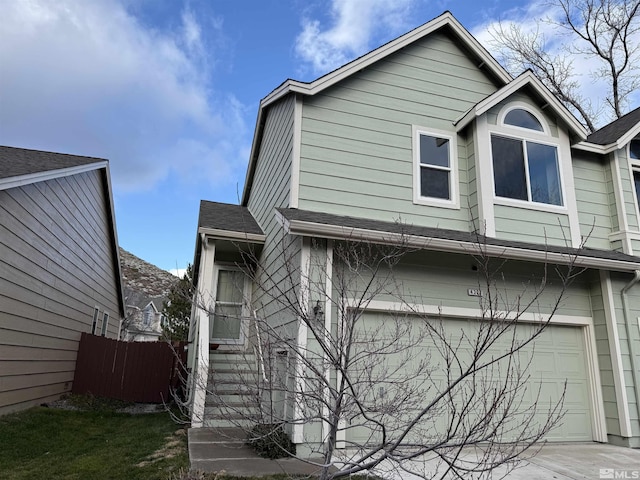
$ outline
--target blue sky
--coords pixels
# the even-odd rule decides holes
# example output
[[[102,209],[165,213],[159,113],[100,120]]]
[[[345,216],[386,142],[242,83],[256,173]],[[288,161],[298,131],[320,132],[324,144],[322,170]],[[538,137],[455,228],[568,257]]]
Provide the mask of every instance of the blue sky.
[[[199,200],[237,203],[241,194],[260,99],[286,79],[311,80],[449,10],[484,43],[488,26],[499,19],[527,24],[543,11],[535,2],[488,0],[475,1],[377,0],[0,0],[0,144],[107,158],[110,164],[120,246],[163,269],[183,268],[193,259]]]

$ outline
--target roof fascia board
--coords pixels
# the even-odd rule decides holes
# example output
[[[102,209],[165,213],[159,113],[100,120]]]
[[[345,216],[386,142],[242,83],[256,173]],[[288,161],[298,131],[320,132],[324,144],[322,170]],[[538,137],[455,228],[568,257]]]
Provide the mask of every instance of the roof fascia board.
[[[572,148],[583,151],[605,155],[614,151],[618,148],[617,144],[613,143],[608,145],[600,145],[585,141],[583,141],[576,144],[572,145]]]
[[[450,12],[446,12],[440,16],[355,60],[332,72],[317,79],[309,84],[293,80],[288,80],[262,100],[261,109],[291,91],[308,95],[314,95],[360,70],[361,70],[416,41],[448,25],[464,41],[466,46],[481,59],[483,64],[487,65],[493,74],[506,84],[512,81],[512,77],[456,19]]]
[[[257,159],[259,144],[260,143],[263,131],[263,122],[264,112],[262,107],[260,107],[257,116],[249,159],[245,176],[245,182],[244,184],[241,205],[247,206],[249,194],[250,194],[250,185],[252,185],[255,166]]]
[[[487,255],[517,260],[522,260],[538,262],[548,262],[562,264],[567,264],[573,261],[573,256],[561,253],[485,244],[479,245],[473,242],[408,235],[364,229],[323,224],[297,220],[289,220],[289,233],[305,236],[313,236],[338,240],[348,240],[369,241],[390,244],[402,242],[408,246],[430,250],[469,254],[479,254],[481,248]],[[575,262],[577,266],[620,271],[634,271],[639,269],[639,263],[576,255]]]
[[[0,190],[18,187],[49,180],[78,174],[103,168],[108,168],[108,162],[105,160],[101,160],[96,162],[67,168],[52,170],[30,174],[11,177],[0,179]]]
[[[209,228],[205,227],[201,227],[197,230],[199,234],[204,234],[207,238],[240,241],[252,243],[265,243],[266,236],[262,234],[256,234]]]
[[[115,210],[109,165],[107,161],[103,162],[105,181],[107,191],[109,210],[108,214],[111,225],[111,229],[113,241],[113,253],[115,262],[116,279],[118,285],[120,306],[121,306],[121,318],[126,318],[126,306],[124,290],[124,283],[122,280],[120,252],[115,215]]]
[[[527,71],[515,79],[510,83],[478,103],[453,123],[458,126],[457,130],[459,131],[463,129],[476,117],[481,115],[525,86],[529,85],[541,96],[547,104],[551,105],[554,110],[573,131],[583,140],[587,138],[587,132],[583,125],[546,89],[535,75],[531,72]]]
[[[623,148],[635,138],[640,132],[640,122],[630,129],[621,137],[620,137],[616,143],[617,148],[619,149]]]
[[[615,142],[607,145],[601,145],[585,141],[580,142],[572,146],[572,148],[594,153],[607,154],[619,149],[623,148],[634,139],[634,137],[640,134],[640,123],[637,124]]]

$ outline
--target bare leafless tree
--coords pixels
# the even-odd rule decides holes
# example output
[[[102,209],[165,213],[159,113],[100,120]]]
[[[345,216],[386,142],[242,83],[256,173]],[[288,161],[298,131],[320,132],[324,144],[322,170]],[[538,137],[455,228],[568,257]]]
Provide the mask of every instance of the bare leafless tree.
[[[571,110],[578,115],[588,129],[592,132],[598,127],[598,117],[603,110],[580,93],[580,79],[576,74],[575,64],[585,57],[598,60],[600,66],[591,72],[592,77],[605,80],[608,87],[604,100],[608,115],[618,119],[628,111],[629,96],[640,86],[639,66],[640,62],[640,0],[548,0],[545,5],[552,11],[560,13],[556,16],[549,16],[535,20],[539,28],[529,31],[516,24],[500,22],[490,32],[494,46],[499,50],[501,59],[508,69],[515,75],[530,68],[556,96]],[[549,50],[546,36],[541,33],[543,23],[558,28],[567,34],[563,47],[553,52]]]
[[[420,292],[411,292],[402,279],[402,271],[418,251],[401,241],[374,243],[347,240],[331,242],[323,239],[312,245],[309,261],[300,260],[299,245],[283,235],[280,270],[263,270],[256,256],[248,255],[241,266],[253,281],[254,334],[251,339],[260,368],[242,385],[253,400],[251,413],[234,402],[226,402],[214,382],[206,385],[230,419],[245,411],[237,425],[263,424],[260,435],[269,436],[282,429],[306,448],[296,454],[320,467],[322,480],[383,468],[392,468],[423,476],[426,467],[434,478],[473,478],[498,470],[505,475],[563,419],[564,391],[554,398],[545,397],[529,372],[535,353],[535,342],[548,326],[575,276],[580,273],[569,256],[562,266],[533,268],[526,282],[515,281],[507,260],[490,256],[480,236],[469,254],[477,270],[478,319],[466,320],[463,328],[437,311],[426,311]],[[199,307],[213,313],[212,303],[200,298]],[[293,456],[297,453],[282,442],[282,453]],[[381,300],[398,306],[393,309],[379,308]],[[513,284],[523,287],[515,292]]]

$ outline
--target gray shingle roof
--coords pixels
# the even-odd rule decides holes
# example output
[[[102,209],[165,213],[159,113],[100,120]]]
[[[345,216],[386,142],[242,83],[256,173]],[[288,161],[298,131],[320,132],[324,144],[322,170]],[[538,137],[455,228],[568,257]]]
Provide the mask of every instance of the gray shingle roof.
[[[234,232],[263,235],[263,231],[247,208],[243,206],[202,200],[200,204],[200,208],[198,224],[198,228],[208,228]]]
[[[640,269],[640,258],[615,251],[584,248],[580,249],[565,247],[497,239],[480,235],[472,232],[465,232],[438,228],[409,225],[399,222],[395,223],[377,220],[367,219],[294,209],[278,209],[287,220],[295,220],[330,225],[352,229],[361,229],[447,240],[476,243],[502,247],[557,253],[565,255],[577,255],[588,257],[637,263]]]
[[[615,142],[637,124],[640,122],[640,106],[634,110],[628,113],[622,117],[612,122],[588,136],[587,139],[588,142],[600,145],[608,145]]]
[[[5,146],[0,146],[0,179],[10,178],[20,176],[75,167],[105,161],[104,159],[66,154],[27,149]]]

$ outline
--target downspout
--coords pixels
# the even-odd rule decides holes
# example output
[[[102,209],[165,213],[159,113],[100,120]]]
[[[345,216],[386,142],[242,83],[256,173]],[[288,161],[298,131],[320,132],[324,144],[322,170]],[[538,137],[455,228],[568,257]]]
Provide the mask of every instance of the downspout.
[[[640,418],[640,392],[639,375],[638,363],[636,359],[637,356],[632,347],[630,314],[627,303],[627,293],[632,287],[640,281],[640,270],[634,270],[634,278],[621,290],[621,294],[623,306],[623,310],[625,325],[625,329],[626,333],[633,379],[636,402],[636,409],[638,413],[638,418]]]

